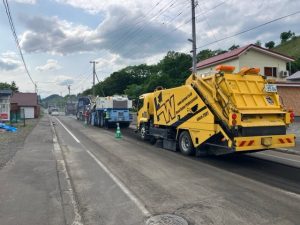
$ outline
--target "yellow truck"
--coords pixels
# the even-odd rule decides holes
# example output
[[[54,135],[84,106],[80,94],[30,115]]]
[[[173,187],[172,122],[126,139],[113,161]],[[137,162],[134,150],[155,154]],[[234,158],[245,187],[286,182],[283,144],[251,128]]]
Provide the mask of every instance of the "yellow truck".
[[[186,81],[184,85],[169,89],[157,88],[154,92],[141,95],[139,99],[137,118],[137,130],[141,138],[153,142],[161,138],[164,148],[171,150],[175,150],[179,149],[184,155],[191,155],[196,153],[199,155],[208,153],[217,155],[238,152],[250,152],[278,148],[285,148],[295,146],[295,135],[286,133],[288,125],[294,121],[294,113],[285,109],[282,105],[275,84],[269,83],[265,77],[259,74],[259,68],[243,68],[237,73],[232,72],[236,69],[232,66],[221,65],[216,67],[216,74],[205,76],[192,74]]]

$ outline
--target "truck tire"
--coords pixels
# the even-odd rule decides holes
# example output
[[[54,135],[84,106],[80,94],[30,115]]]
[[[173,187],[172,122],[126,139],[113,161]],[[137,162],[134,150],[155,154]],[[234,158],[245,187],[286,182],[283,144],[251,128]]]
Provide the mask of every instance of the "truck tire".
[[[148,137],[147,132],[146,125],[145,124],[141,124],[140,131],[139,129],[140,138],[143,140],[147,140]]]
[[[155,145],[157,141],[157,139],[153,136],[152,135],[149,139],[150,144]]]
[[[193,146],[193,143],[190,136],[188,131],[185,131],[181,132],[181,133],[179,137],[179,148],[182,154],[187,155],[193,155],[195,152],[195,150]]]

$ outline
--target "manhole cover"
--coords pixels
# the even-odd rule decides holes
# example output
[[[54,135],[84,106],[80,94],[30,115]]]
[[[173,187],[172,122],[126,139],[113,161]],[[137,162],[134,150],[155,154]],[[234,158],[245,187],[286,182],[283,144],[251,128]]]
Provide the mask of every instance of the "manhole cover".
[[[164,215],[160,215],[154,216],[150,218],[146,221],[146,225],[188,225],[187,221],[181,217],[175,215],[169,214],[162,214]]]

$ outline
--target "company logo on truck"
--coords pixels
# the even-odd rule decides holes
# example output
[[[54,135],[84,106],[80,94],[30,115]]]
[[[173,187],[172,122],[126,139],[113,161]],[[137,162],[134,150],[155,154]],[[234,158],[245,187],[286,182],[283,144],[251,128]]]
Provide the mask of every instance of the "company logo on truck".
[[[164,102],[162,102],[162,93],[161,93],[156,97],[154,98],[155,108],[157,117],[157,121],[159,121],[163,118],[164,119],[166,123],[168,123],[172,120],[175,119],[175,102],[174,95],[173,95],[168,99]]]

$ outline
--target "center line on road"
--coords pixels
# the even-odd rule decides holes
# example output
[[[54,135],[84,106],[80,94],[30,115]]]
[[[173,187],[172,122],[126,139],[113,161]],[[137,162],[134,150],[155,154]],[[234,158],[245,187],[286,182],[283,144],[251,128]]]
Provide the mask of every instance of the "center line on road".
[[[124,183],[120,180],[103,164],[91,151],[87,149],[71,131],[57,118],[56,118],[58,121],[67,132],[73,137],[75,141],[79,143],[90,156],[109,176],[119,187],[128,197],[129,199],[135,203],[135,204],[141,211],[144,215],[144,216],[148,217],[152,216],[152,215],[141,201],[126,187]]]

